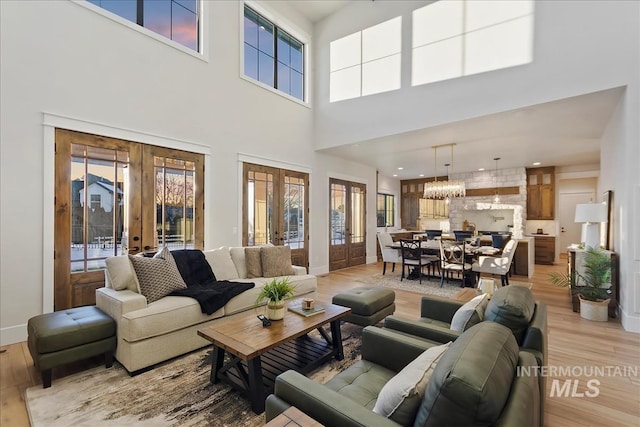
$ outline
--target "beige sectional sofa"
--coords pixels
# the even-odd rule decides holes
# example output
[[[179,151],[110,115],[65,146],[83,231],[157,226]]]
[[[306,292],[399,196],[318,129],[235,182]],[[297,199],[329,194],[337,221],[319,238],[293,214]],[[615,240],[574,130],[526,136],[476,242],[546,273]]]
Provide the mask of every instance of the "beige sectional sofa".
[[[105,273],[105,287],[96,290],[96,306],[116,320],[117,326],[117,347],[115,357],[129,372],[135,372],[158,363],[208,345],[207,341],[197,335],[197,330],[214,322],[218,318],[254,308],[254,304],[261,287],[273,279],[272,277],[251,277],[251,269],[255,273],[255,260],[250,263],[248,272],[244,247],[224,247],[217,249],[204,251],[205,257],[217,279],[234,281],[255,283],[255,287],[235,296],[222,307],[211,315],[203,314],[198,302],[193,298],[177,296],[167,296],[148,304],[147,299],[139,293],[139,286],[135,271],[126,255],[107,259]],[[307,273],[304,267],[292,266],[293,274],[287,277],[296,285],[295,292],[296,296],[315,292],[317,285],[316,277]]]

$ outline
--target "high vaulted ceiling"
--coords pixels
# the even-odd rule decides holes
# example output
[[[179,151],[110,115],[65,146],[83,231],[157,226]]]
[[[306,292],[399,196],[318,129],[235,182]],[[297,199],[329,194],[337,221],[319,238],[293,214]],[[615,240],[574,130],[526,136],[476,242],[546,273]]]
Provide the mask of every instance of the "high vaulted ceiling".
[[[375,167],[383,175],[392,176],[397,175],[398,179],[409,179],[423,176],[446,175],[445,163],[451,163],[451,148],[445,147],[437,149],[437,170],[434,171],[434,146],[444,144],[455,143],[453,154],[453,173],[476,171],[480,168],[495,169],[497,163],[492,159],[500,157],[497,168],[532,167],[533,162],[540,162],[542,166],[561,166],[598,164],[600,157],[600,139],[623,92],[622,87],[517,109],[458,122],[326,149],[321,152]]]
[[[350,2],[347,0],[295,0],[293,1],[287,1],[287,4],[294,8],[300,13],[308,18],[312,22],[317,22],[341,8]]]

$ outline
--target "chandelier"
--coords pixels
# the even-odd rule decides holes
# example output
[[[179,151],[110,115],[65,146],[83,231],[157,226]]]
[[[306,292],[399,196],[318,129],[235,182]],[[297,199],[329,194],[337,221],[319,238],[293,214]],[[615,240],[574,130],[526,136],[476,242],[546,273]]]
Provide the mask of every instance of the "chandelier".
[[[464,181],[454,180],[449,180],[447,169],[447,181],[437,181],[437,148],[451,146],[451,164],[453,164],[453,147],[456,143],[451,143],[449,144],[440,145],[432,147],[434,150],[434,174],[435,178],[433,182],[425,182],[423,198],[428,199],[448,200],[455,197],[465,197],[466,193],[465,185]]]

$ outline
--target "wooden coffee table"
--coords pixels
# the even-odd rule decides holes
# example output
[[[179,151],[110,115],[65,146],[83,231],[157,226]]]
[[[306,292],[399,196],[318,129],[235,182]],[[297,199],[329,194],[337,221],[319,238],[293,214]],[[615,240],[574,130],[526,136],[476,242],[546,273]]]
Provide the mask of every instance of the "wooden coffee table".
[[[340,320],[352,310],[346,307],[320,302],[325,308],[325,312],[308,317],[287,311],[283,320],[275,321],[268,327],[263,327],[261,321],[257,319],[255,309],[222,318],[216,321],[211,325],[199,330],[197,334],[213,343],[212,364],[210,379],[213,384],[222,381],[247,394],[253,411],[257,414],[264,412],[266,396],[272,392],[276,376],[290,368],[305,374],[333,358],[340,360],[344,358],[340,325]],[[315,329],[319,330],[322,339],[314,338],[306,335]],[[322,327],[330,323],[331,337]]]

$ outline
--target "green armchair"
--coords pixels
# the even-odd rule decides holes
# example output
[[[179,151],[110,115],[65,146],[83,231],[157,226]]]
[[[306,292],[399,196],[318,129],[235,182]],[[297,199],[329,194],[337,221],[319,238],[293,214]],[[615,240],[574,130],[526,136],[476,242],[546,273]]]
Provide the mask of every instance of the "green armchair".
[[[402,370],[427,349],[433,349],[437,344],[389,330],[369,326],[363,330],[362,347],[362,359],[323,385],[315,382],[294,371],[287,371],[276,378],[274,393],[266,399],[266,420],[270,421],[290,406],[294,406],[322,424],[333,427],[372,426],[420,426],[471,425],[536,427],[541,425],[539,388],[535,357],[519,350],[512,333],[505,327],[493,322],[483,322],[466,331],[442,353],[439,359],[432,364],[431,376],[425,376],[426,385],[402,421],[395,419],[393,414],[388,418],[372,411],[385,395],[384,386],[403,377]]]

